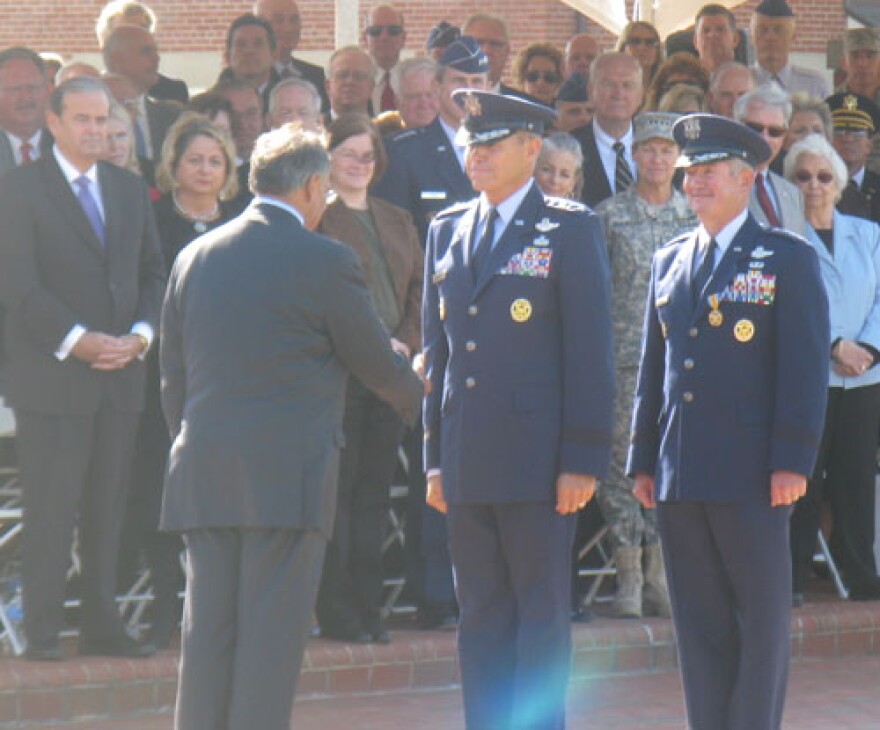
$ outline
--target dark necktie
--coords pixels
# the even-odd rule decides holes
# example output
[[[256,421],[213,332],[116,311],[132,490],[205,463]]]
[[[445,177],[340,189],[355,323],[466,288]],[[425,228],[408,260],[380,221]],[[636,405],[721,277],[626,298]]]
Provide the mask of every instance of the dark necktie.
[[[105,233],[103,221],[95,199],[91,191],[91,180],[83,174],[74,181],[78,188],[78,192],[77,196],[80,204],[84,212],[102,245],[102,247],[105,243]]]
[[[397,106],[395,95],[392,87],[390,83],[390,75],[387,71],[383,78],[383,89],[380,101],[381,111],[386,111],[395,110]]]
[[[484,218],[485,222],[482,235],[475,243],[471,252],[471,267],[475,279],[479,279],[488,258],[491,252],[494,238],[495,223],[498,217],[498,210],[494,207],[490,207]]]
[[[717,246],[715,239],[711,238],[705,248],[702,260],[699,266],[694,272],[691,284],[692,292],[692,300],[693,308],[696,309],[702,294],[711,276],[714,266],[715,251]]]
[[[32,151],[33,153],[33,146],[28,142],[23,142],[20,147],[21,165],[25,165],[31,163],[33,160]]]
[[[625,145],[619,141],[613,144],[612,147],[616,155],[615,170],[615,193],[621,193],[631,186],[633,182],[633,176],[625,155]]]
[[[758,173],[756,181],[757,191],[757,195],[760,206],[765,215],[770,226],[775,227],[780,227],[780,222],[775,209],[766,188],[767,179],[765,173]]]

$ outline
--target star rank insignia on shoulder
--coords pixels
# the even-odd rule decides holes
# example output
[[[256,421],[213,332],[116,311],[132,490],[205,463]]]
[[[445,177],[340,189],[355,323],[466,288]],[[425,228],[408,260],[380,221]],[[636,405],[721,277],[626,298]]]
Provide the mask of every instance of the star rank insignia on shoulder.
[[[545,197],[545,204],[548,208],[568,212],[582,212],[588,210],[585,204],[565,198],[547,196],[549,197]]]

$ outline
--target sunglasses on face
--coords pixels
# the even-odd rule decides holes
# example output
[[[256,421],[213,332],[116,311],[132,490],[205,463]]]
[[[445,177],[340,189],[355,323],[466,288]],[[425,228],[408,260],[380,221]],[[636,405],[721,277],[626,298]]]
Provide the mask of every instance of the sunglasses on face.
[[[821,185],[828,185],[835,179],[832,173],[825,171],[821,171],[814,176],[810,173],[804,170],[799,170],[795,173],[794,177],[797,182],[803,184],[807,184],[815,178]]]
[[[766,133],[770,138],[777,139],[783,137],[787,132],[786,126],[766,125],[754,122],[744,121],[743,123],[758,134],[762,134]]]
[[[367,35],[374,38],[378,37],[382,34],[383,30],[390,36],[395,37],[399,36],[403,33],[404,29],[402,25],[394,24],[392,25],[372,25],[367,27],[366,30]]]
[[[530,83],[536,83],[543,78],[544,83],[555,84],[560,82],[561,78],[558,73],[551,71],[542,72],[538,71],[531,71],[525,74],[525,80]]]
[[[631,37],[625,41],[625,45],[637,47],[643,46],[650,48],[655,48],[658,44],[658,40],[653,38],[647,38]]]

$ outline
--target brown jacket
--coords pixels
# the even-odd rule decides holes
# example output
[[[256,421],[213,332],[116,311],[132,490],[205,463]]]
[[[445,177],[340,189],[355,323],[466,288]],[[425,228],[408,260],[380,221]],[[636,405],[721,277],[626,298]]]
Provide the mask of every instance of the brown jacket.
[[[414,354],[421,348],[420,317],[423,282],[423,253],[410,213],[377,197],[369,196],[368,202],[377,230],[393,283],[402,320],[398,330],[391,335],[408,345]],[[357,253],[366,278],[370,282],[371,274],[369,268],[367,243],[363,236],[360,224],[338,197],[326,209],[319,227],[320,232],[350,246]]]

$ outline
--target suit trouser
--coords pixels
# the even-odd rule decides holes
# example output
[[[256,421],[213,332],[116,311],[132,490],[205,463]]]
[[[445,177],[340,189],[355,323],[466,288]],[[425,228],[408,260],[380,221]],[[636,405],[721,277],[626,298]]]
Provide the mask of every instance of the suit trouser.
[[[103,407],[93,415],[61,416],[16,411],[16,438],[23,488],[24,522],[22,549],[25,631],[28,641],[36,646],[54,643],[63,624],[63,605],[74,526],[78,524],[78,541],[81,564],[81,635],[91,640],[111,638],[124,631],[115,599],[118,549],[138,413],[119,413]]]
[[[815,550],[823,497],[828,496],[834,521],[830,548],[850,590],[869,589],[880,585],[873,550],[875,535],[875,493],[877,430],[880,413],[880,384],[851,389],[830,387],[823,435],[816,467],[805,497],[796,503],[791,526],[791,542],[794,590],[803,593]]]
[[[561,729],[565,723],[565,697],[571,662],[570,583],[571,555],[575,518],[557,514],[551,501],[491,505],[449,504],[448,529],[460,611],[458,646],[466,724],[472,730],[506,730],[510,728]]]
[[[326,540],[323,534],[315,530],[226,528],[185,531],[187,586],[184,614],[179,681],[175,719],[175,730],[289,730],[294,694],[309,633]]]
[[[670,593],[689,728],[693,730],[777,730],[781,724],[789,669],[791,612],[790,555],[788,548],[790,508],[736,503],[679,502],[658,504],[658,521]]]

